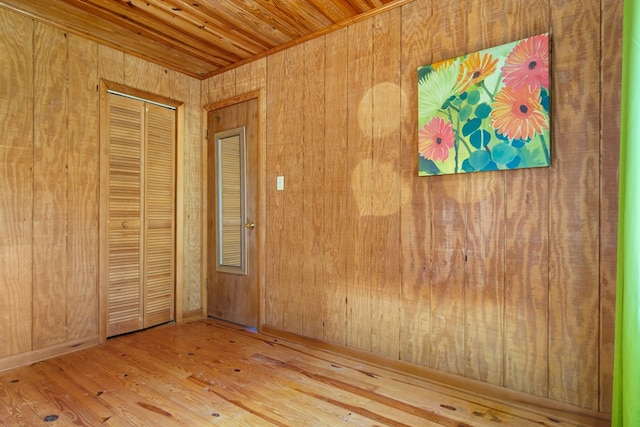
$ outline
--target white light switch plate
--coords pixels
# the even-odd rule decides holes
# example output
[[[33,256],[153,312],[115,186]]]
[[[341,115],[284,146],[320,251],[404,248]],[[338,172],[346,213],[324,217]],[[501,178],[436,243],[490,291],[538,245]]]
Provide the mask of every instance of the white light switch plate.
[[[284,190],[284,176],[277,176],[276,181],[276,190],[280,191]]]

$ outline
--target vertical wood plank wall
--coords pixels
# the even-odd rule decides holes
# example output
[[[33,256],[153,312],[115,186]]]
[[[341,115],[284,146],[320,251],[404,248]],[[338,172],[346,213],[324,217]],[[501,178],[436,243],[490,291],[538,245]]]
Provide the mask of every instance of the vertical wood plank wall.
[[[33,24],[31,20],[18,18],[13,14],[0,10],[0,32],[0,50],[11,53],[0,56],[0,71],[4,84],[0,106],[1,163],[0,175],[2,179],[0,187],[0,233],[4,236],[0,240],[0,286],[2,290],[0,301],[0,310],[3,314],[0,323],[0,357],[29,352],[32,348],[33,249],[33,183],[34,179],[33,136],[33,104],[33,76],[22,70],[33,70]],[[23,44],[28,45],[26,49],[21,48]]]
[[[623,2],[615,1],[607,1],[602,6],[600,50],[602,54],[602,64],[607,64],[600,72],[602,81],[607,83],[601,89],[599,122],[601,127],[600,154],[600,216],[599,223],[600,297],[599,330],[600,362],[599,369],[601,373],[609,373],[613,370],[614,336],[610,331],[614,331],[615,313],[616,265],[617,239],[610,236],[617,236],[618,200],[618,187],[621,89],[622,40],[622,26]],[[600,374],[600,401],[601,411],[611,412],[611,392],[613,388],[613,376]],[[620,48],[610,48],[616,45]]]
[[[98,329],[99,153],[99,82],[101,78],[185,102],[184,174],[184,237],[183,306],[177,309],[185,313],[201,310],[201,239],[202,219],[201,116],[200,81],[177,73],[35,21],[22,15],[0,8],[0,174],[0,365],[1,369],[66,351],[74,347],[97,343]]]
[[[550,210],[548,201],[550,169],[527,169],[519,172],[506,180],[506,224],[505,235],[506,239],[504,313],[505,317],[504,380],[507,387],[541,396],[547,396],[549,355],[548,345],[549,337],[549,220]],[[537,0],[530,9],[525,2],[509,2],[507,13],[516,18],[507,23],[507,31],[516,39],[532,34],[551,30],[548,26],[551,5],[545,0]]]
[[[264,324],[273,328],[371,352],[591,410],[609,413],[611,406],[617,198],[622,2],[611,0],[452,0],[447,2],[418,0],[203,82],[203,103],[213,103],[248,91],[261,90],[263,97],[263,188]],[[549,31],[552,39],[552,166],[548,168],[417,178],[416,107],[417,66]],[[274,189],[277,175],[285,175],[285,191]]]

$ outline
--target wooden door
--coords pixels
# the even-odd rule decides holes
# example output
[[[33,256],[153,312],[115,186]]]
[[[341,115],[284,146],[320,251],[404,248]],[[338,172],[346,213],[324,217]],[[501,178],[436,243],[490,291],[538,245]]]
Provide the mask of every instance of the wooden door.
[[[106,178],[100,187],[103,192],[106,212],[106,237],[100,249],[105,252],[104,261],[107,286],[107,337],[137,330],[174,320],[174,277],[175,225],[174,214],[175,198],[174,194],[175,170],[175,111],[146,103],[140,100],[109,94],[106,145],[103,166],[106,170]]]
[[[108,180],[102,184],[107,195],[107,269],[108,295],[107,300],[108,324],[107,337],[140,329],[143,325],[142,308],[143,304],[141,282],[143,275],[142,269],[143,263],[141,247],[143,214],[142,205],[143,173],[144,106],[140,101],[109,94],[108,99],[109,103],[107,160]]]
[[[262,225],[257,223],[258,155],[258,99],[254,99],[208,112],[208,134],[209,138],[208,161],[208,283],[207,304],[209,316],[251,327],[257,328],[259,316],[258,267],[258,255],[257,228]],[[245,203],[244,216],[240,222],[240,227],[244,232],[246,240],[246,273],[236,273],[224,271],[217,267],[219,263],[218,238],[220,234],[218,224],[220,220],[218,213],[218,165],[216,136],[244,126],[245,160],[244,164],[245,192],[243,199]]]
[[[175,278],[175,120],[175,111],[161,106],[145,103],[146,110],[145,123],[145,208],[144,259],[143,302],[144,306],[143,327],[146,328],[174,320]]]

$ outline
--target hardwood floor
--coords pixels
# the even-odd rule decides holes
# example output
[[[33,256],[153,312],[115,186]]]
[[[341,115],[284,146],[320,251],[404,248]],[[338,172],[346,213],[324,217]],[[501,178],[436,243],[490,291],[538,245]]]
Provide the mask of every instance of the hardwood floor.
[[[210,319],[191,323],[165,325],[141,332],[110,339],[103,345],[0,374],[0,425],[13,426],[206,426],[213,425],[236,426],[489,426],[560,426],[579,425],[551,416],[518,408],[377,367],[320,350],[257,333]]]

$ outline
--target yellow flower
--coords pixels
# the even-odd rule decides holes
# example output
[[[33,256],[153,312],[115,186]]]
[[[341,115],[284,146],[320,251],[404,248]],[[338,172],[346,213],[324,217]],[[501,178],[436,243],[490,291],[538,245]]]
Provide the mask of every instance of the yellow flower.
[[[436,71],[441,69],[446,68],[454,64],[454,59],[452,58],[450,59],[444,60],[431,64],[431,67]]]
[[[464,92],[470,85],[479,83],[495,72],[498,59],[487,53],[476,52],[468,55],[461,65],[457,85],[458,93]]]

